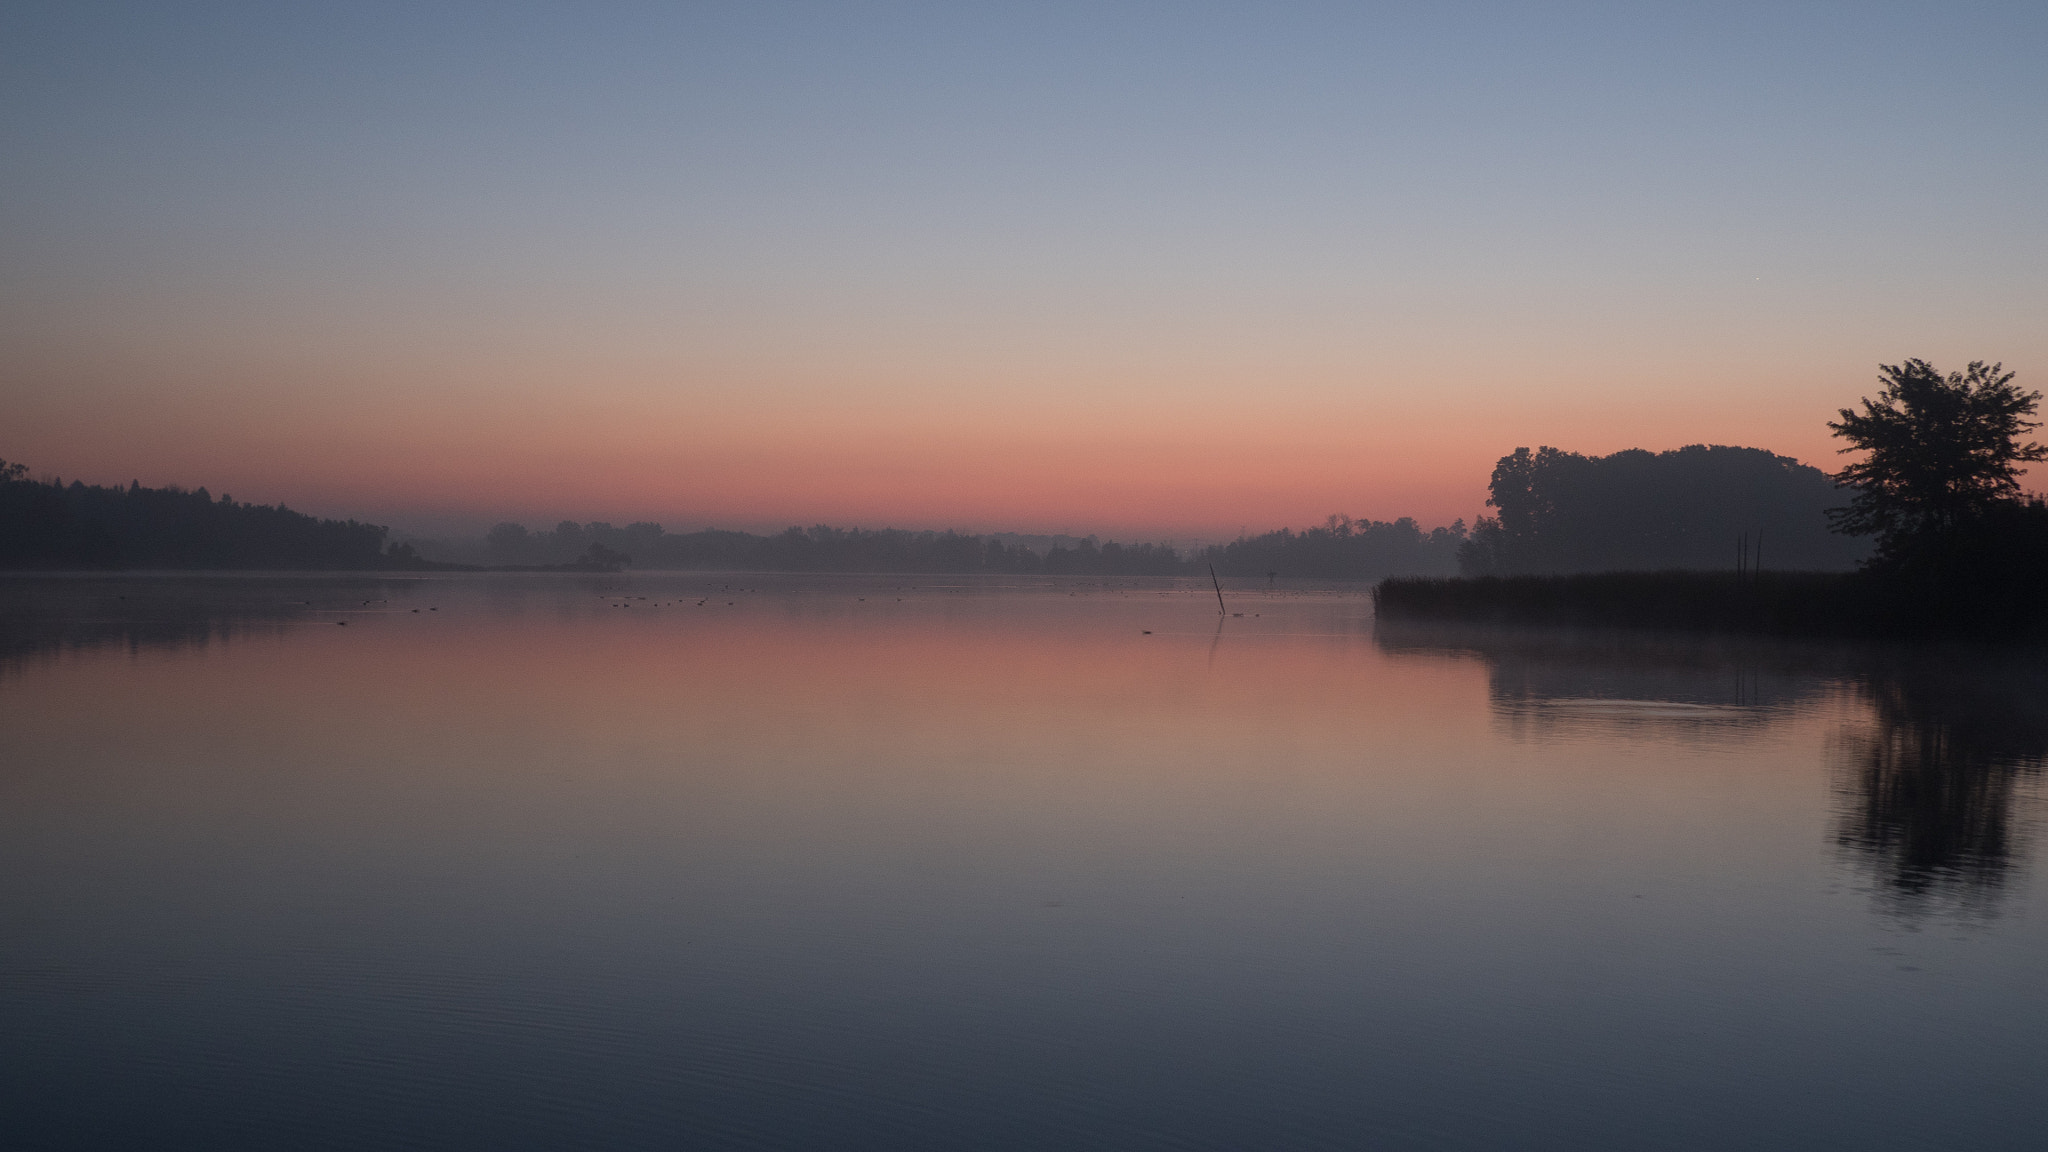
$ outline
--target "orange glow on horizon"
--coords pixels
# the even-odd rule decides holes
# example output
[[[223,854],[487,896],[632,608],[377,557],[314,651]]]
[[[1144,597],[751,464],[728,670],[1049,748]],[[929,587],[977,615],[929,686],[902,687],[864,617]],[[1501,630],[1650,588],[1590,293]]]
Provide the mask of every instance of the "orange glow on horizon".
[[[77,406],[57,391],[33,397],[6,454],[43,473],[101,483],[175,484],[410,530],[421,520],[480,528],[507,519],[542,527],[558,520],[657,521],[674,531],[812,525],[1095,533],[1118,539],[1210,539],[1319,523],[1330,514],[1385,520],[1411,515],[1427,527],[1480,516],[1493,461],[1515,447],[1548,444],[1589,453],[1712,442],[1765,447],[1825,468],[1835,467],[1826,403],[1799,391],[1732,405],[1694,380],[1646,386],[1532,379],[1513,392],[1450,380],[1425,391],[1362,383],[1347,392],[1311,380],[1238,391],[1219,379],[1121,392],[1105,384],[1099,399],[959,396],[933,403],[882,394],[773,392],[702,400],[701,391],[619,384],[517,402],[477,390],[366,393],[337,384],[286,396],[187,380],[169,402]],[[1853,402],[1850,382],[1832,399]]]

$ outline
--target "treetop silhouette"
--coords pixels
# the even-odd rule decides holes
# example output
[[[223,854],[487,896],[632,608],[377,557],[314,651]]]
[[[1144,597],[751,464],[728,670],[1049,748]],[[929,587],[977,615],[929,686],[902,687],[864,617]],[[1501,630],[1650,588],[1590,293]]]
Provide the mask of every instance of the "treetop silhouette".
[[[1964,371],[1943,374],[1925,361],[1910,358],[1901,364],[1879,366],[1884,386],[1875,400],[1863,397],[1861,412],[1846,408],[1828,426],[1851,445],[1840,451],[1868,453],[1834,475],[1839,485],[1856,489],[1848,506],[1828,511],[1834,530],[1849,535],[1876,535],[1880,561],[1893,564],[1925,544],[1970,526],[2000,506],[2020,503],[2019,475],[2023,465],[2048,459],[2048,448],[2021,439],[2040,424],[2031,420],[2042,394],[2021,390],[1999,363],[1971,362]]]

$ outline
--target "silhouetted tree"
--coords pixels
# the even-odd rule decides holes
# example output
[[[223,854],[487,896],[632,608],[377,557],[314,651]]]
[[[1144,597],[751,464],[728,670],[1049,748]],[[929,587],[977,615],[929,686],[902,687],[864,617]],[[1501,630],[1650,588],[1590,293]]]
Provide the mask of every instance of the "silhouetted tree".
[[[489,560],[502,564],[519,564],[531,562],[530,555],[535,545],[535,537],[522,525],[510,522],[502,522],[490,528],[485,537],[484,554]]]
[[[2021,439],[2039,423],[2026,419],[2035,412],[2041,393],[2021,391],[2001,365],[1972,361],[1964,372],[1943,374],[1926,362],[1910,358],[1900,365],[1880,365],[1881,390],[1877,399],[1863,398],[1861,413],[1845,408],[1828,426],[1851,445],[1842,452],[1864,452],[1866,457],[1836,473],[1837,483],[1857,490],[1848,507],[1829,510],[1834,530],[1848,535],[1877,535],[1879,566],[1898,566],[1918,552],[1942,548],[1945,539],[1975,524],[1999,506],[2020,502],[2018,476],[2024,464],[2048,459],[2048,448]]]

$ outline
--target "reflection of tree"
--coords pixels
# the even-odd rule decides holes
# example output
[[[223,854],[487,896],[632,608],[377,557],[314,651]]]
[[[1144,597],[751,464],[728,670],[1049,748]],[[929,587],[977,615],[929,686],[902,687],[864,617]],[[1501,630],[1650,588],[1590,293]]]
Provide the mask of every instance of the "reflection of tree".
[[[1808,645],[1787,645],[1761,637],[1552,628],[1503,628],[1381,618],[1375,623],[1375,639],[1383,650],[1394,653],[1457,653],[1482,658],[1489,672],[1489,695],[1496,713],[1517,735],[1568,734],[1595,729],[1618,731],[1677,730],[1702,733],[1755,728],[1779,719],[1791,709],[1822,694],[1839,675],[1837,651]]]
[[[2038,772],[2048,752],[2048,682],[2042,668],[2003,662],[1964,668],[1947,661],[1877,669],[1861,684],[1875,711],[1870,728],[1843,740],[1840,771],[1845,803],[1838,825],[1837,843],[1863,855],[1887,891],[1910,902],[1945,896],[1978,905],[1995,896],[2023,849],[2015,792],[2022,779]]]
[[[330,620],[336,617],[322,609],[351,609],[389,597],[407,583],[370,577],[346,578],[245,577],[232,579],[186,576],[151,578],[10,576],[0,582],[0,676],[63,651],[123,647],[133,651],[195,647],[308,619]]]
[[[1964,654],[1771,640],[1759,637],[1465,625],[1380,618],[1374,639],[1389,654],[1469,655],[1486,662],[1493,708],[1517,736],[1737,731],[1773,723],[1834,688],[1851,684],[1869,705],[1869,715],[1836,743],[1835,765],[1839,795],[1835,841],[1873,873],[1882,890],[1911,909],[1943,898],[1981,907],[1994,898],[2027,853],[2021,788],[2048,767],[2048,658],[2015,650]]]

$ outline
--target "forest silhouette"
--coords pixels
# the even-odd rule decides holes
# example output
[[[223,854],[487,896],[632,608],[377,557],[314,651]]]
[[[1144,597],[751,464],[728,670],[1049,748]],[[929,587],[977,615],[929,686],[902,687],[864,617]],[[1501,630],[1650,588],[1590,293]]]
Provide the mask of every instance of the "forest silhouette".
[[[429,568],[408,544],[386,543],[387,528],[366,523],[318,518],[278,506],[238,503],[225,494],[215,500],[204,486],[190,492],[177,487],[147,488],[133,482],[125,488],[27,479],[25,465],[0,460],[0,569],[306,569],[335,570]]]
[[[1834,477],[1819,469],[1758,448],[1693,445],[1661,453],[1633,449],[1595,458],[1549,447],[1517,449],[1497,462],[1489,482],[1489,502],[1497,514],[1481,518],[1460,554],[1460,572],[1472,576],[1643,570],[1712,570],[1733,567],[1745,535],[1773,568],[1796,571],[1835,571],[1853,569],[1870,552],[1866,542],[1830,531],[1828,510],[1844,501]]]

